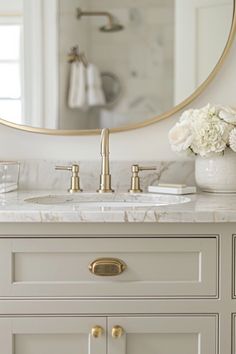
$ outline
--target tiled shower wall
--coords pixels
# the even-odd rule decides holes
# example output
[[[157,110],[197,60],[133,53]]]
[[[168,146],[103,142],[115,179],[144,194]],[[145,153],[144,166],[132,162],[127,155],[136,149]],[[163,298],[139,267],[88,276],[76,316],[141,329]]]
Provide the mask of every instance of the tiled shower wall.
[[[61,98],[62,102],[61,111],[61,121],[66,120],[66,126],[74,127],[78,124],[86,124],[93,128],[100,120],[108,127],[118,126],[123,123],[139,121],[149,117],[151,118],[173,106],[173,87],[174,65],[173,61],[174,39],[174,0],[128,0],[124,1],[116,0],[79,0],[60,0],[61,6],[61,52],[63,56],[70,46],[79,42],[90,61],[97,65],[100,71],[107,71],[117,74],[122,84],[122,96],[115,105],[101,109],[92,109],[85,113],[78,109],[72,110],[68,109],[66,99],[67,95],[69,68],[67,63],[62,60],[61,69]],[[104,25],[106,20],[102,18],[84,18],[79,21],[75,19],[75,10],[79,5],[82,9],[104,11],[109,11],[118,18],[120,23],[125,27],[123,31],[112,33],[104,33],[99,30],[99,26]]]
[[[71,48],[76,45],[80,45],[80,48],[87,53],[89,43],[88,38],[89,30],[87,21],[78,21],[76,17],[76,10],[78,7],[85,8],[88,0],[58,0],[60,16],[59,21],[59,64],[59,111],[60,127],[66,129],[74,129],[78,128],[83,129],[87,129],[87,113],[77,109],[73,110],[68,108],[68,87],[69,81],[70,65],[67,61],[67,56]]]

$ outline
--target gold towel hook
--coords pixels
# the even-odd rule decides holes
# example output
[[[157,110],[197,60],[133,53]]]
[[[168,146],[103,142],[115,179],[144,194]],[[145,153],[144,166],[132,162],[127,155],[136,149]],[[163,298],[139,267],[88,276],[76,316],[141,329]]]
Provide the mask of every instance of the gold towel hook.
[[[79,47],[77,46],[75,46],[71,48],[71,50],[68,55],[68,61],[69,63],[80,62],[86,67],[88,66],[88,61],[84,53],[82,51],[80,54]]]

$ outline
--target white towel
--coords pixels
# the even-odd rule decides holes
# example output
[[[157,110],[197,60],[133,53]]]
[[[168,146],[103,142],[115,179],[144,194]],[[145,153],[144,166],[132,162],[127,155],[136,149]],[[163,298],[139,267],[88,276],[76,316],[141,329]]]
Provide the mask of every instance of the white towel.
[[[87,86],[87,80],[86,69],[82,63],[78,62],[71,63],[70,82],[69,87],[68,106],[73,109],[74,108],[79,108],[85,111],[88,109],[87,102],[87,92],[86,94]]]
[[[88,105],[89,107],[98,106],[103,106],[106,102],[104,93],[102,87],[101,75],[97,67],[93,64],[89,64],[87,70],[87,99]]]

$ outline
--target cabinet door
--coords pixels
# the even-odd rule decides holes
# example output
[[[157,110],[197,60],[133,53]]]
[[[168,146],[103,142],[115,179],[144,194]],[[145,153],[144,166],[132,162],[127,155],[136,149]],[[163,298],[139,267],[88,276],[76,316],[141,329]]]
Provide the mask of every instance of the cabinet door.
[[[108,354],[114,354],[181,354],[216,354],[217,328],[217,318],[213,316],[162,316],[160,317],[149,317],[109,318],[108,325],[109,334],[108,335]],[[119,332],[119,326],[124,330]],[[118,331],[114,330],[118,325]]]
[[[106,335],[105,330],[106,322],[106,318],[53,317],[53,318],[39,317],[21,317],[17,318],[0,318],[0,333],[1,353],[4,354],[77,354],[79,353],[84,354],[106,354]],[[102,335],[95,338],[91,333],[93,327],[100,325],[104,330]]]

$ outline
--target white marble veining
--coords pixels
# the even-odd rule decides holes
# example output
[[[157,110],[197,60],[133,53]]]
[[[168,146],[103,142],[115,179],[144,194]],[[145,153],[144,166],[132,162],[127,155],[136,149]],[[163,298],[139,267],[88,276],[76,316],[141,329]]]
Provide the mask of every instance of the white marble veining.
[[[21,161],[19,188],[21,190],[60,190],[65,191],[68,189],[70,181],[70,174],[66,171],[55,171],[55,165],[70,165],[77,162],[80,166],[81,185],[84,191],[93,192],[97,190],[99,185],[100,163],[99,151],[97,161],[82,162],[78,161],[44,160],[29,160]],[[148,185],[155,185],[159,182],[172,183],[178,183],[191,185],[195,185],[194,176],[194,162],[180,162],[172,161],[168,162],[160,161],[132,161],[128,162],[112,161],[111,164],[112,186],[117,192],[126,192],[130,187],[131,169],[131,165],[135,163],[146,166],[156,166],[157,170],[156,171],[148,172],[148,171],[140,173],[140,174],[143,191],[147,190]]]
[[[0,222],[34,222],[39,223],[72,222],[118,222],[122,223],[143,222],[216,222],[236,221],[236,196],[230,196],[204,195],[190,196],[190,203],[179,205],[145,205],[140,206],[132,204],[127,205],[112,205],[101,203],[101,197],[97,195],[98,201],[91,206],[89,203],[77,203],[44,204],[27,203],[25,199],[39,196],[58,195],[67,195],[71,200],[71,195],[67,191],[70,181],[70,173],[66,171],[55,171],[55,165],[69,165],[73,163],[80,163],[81,188],[85,191],[82,198],[89,200],[87,192],[95,192],[99,186],[100,160],[98,155],[98,160],[93,162],[42,160],[26,160],[21,162],[19,185],[19,191],[0,195]],[[185,183],[189,185],[194,185],[194,161],[182,162],[144,161],[120,162],[111,161],[112,185],[117,193],[125,193],[130,187],[131,165],[135,163],[148,166],[153,165],[157,167],[156,171],[140,173],[142,186],[145,192],[149,185],[155,185],[159,182],[172,183]],[[107,198],[120,198],[116,195]]]
[[[68,203],[49,205],[42,205],[26,202],[25,199],[38,196],[47,196],[50,191],[22,191],[20,192],[14,192],[0,195],[0,222],[8,222],[15,223],[19,222],[36,223],[147,223],[193,223],[236,222],[236,195],[221,195],[204,193],[195,195],[188,196],[190,202],[182,204],[148,207],[131,207],[123,208],[98,206],[98,205],[84,207],[77,203]],[[53,193],[59,195],[64,195],[64,192]]]

